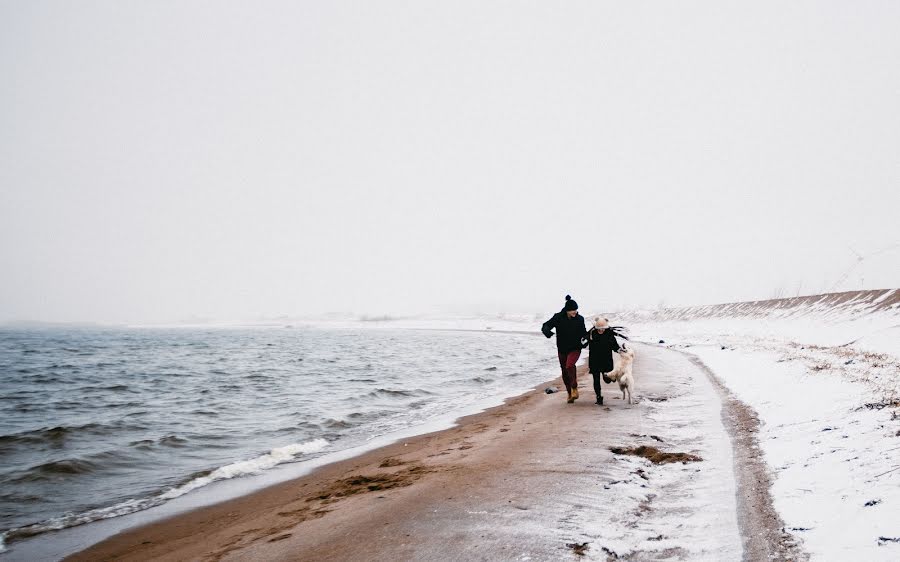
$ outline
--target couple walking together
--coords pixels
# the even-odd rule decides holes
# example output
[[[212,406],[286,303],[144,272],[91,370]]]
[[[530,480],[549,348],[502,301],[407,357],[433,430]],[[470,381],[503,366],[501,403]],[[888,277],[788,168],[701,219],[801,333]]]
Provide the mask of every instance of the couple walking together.
[[[559,362],[562,372],[562,377],[568,393],[567,403],[572,403],[579,397],[576,370],[576,363],[583,348],[589,347],[589,370],[593,377],[593,383],[596,396],[596,404],[602,405],[601,380],[608,383],[612,381],[605,375],[613,370],[612,352],[621,349],[615,336],[620,334],[608,325],[607,319],[600,317],[594,318],[594,326],[586,331],[584,318],[578,312],[578,304],[567,294],[564,308],[542,325],[542,333],[548,338],[552,337],[555,327]]]

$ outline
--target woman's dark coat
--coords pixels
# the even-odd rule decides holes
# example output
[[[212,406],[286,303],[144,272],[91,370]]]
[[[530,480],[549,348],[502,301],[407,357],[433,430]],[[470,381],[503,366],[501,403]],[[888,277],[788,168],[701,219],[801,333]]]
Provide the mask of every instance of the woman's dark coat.
[[[593,374],[606,373],[613,371],[613,361],[612,352],[621,349],[612,330],[608,329],[601,333],[596,330],[596,328],[592,328],[587,334],[589,354],[589,372]]]
[[[556,328],[556,342],[559,353],[568,353],[572,351],[580,351],[583,346],[582,342],[586,338],[587,334],[584,319],[579,313],[571,319],[563,309],[542,325],[542,333],[548,338],[552,337],[553,333],[551,329]]]

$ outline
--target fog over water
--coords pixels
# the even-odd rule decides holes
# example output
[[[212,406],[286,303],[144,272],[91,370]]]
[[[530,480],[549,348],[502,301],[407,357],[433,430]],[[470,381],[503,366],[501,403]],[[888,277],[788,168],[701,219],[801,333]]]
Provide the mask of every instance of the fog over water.
[[[148,323],[253,319],[326,313],[398,315],[421,312],[554,311],[568,292],[590,309],[731,301],[832,290],[900,287],[900,136],[898,2],[615,3],[425,2],[79,2],[10,0],[0,7],[0,322],[26,320]]]

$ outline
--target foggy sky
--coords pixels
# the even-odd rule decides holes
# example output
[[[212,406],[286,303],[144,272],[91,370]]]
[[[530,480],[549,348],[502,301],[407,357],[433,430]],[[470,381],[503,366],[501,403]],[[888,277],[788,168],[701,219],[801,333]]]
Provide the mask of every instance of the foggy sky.
[[[483,2],[3,1],[0,14],[0,320],[88,321],[145,323],[323,313],[400,314],[428,311],[555,311],[569,292],[587,309],[721,302],[842,289],[900,287],[900,33],[900,2]],[[834,285],[856,259],[879,251]]]

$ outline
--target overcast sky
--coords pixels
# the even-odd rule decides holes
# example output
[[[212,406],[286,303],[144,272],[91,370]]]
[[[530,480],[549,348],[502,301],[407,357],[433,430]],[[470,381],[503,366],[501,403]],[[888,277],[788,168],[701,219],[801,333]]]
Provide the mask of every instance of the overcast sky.
[[[831,290],[860,254],[868,257],[837,288],[900,287],[900,2],[499,2],[91,1],[0,0],[0,320],[167,322],[198,318],[231,319],[338,312],[400,314],[423,311],[555,311],[569,292],[587,309],[732,301]]]

